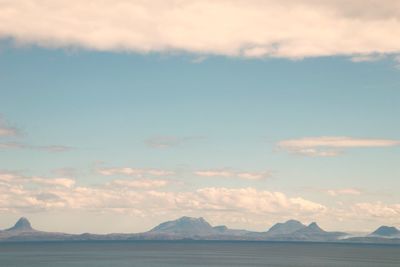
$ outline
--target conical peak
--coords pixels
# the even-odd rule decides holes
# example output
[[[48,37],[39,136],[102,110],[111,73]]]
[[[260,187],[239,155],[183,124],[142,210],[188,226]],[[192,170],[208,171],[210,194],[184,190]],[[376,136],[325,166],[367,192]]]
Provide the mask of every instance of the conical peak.
[[[23,217],[21,217],[12,228],[11,228],[7,230],[18,231],[32,231],[33,229],[31,225],[31,224],[27,218]]]

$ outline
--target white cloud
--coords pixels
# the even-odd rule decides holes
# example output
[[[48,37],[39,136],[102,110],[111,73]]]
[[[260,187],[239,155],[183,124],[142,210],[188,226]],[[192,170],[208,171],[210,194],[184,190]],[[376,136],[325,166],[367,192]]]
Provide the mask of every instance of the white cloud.
[[[366,147],[386,147],[398,145],[400,144],[400,141],[396,140],[380,139],[357,139],[349,137],[318,137],[314,138],[306,138],[290,140],[283,141],[278,144],[281,146],[298,147],[302,148],[315,147],[330,147],[343,148]]]
[[[331,196],[348,195],[360,195],[361,193],[362,192],[358,190],[353,188],[345,188],[341,189],[334,189],[328,190],[325,192]]]
[[[2,177],[0,189],[0,210],[32,212],[44,210],[53,210],[64,209],[104,212],[124,211],[129,212],[133,211],[144,216],[151,216],[155,214],[167,214],[176,212],[185,213],[191,213],[195,212],[199,214],[210,213],[222,214],[220,213],[240,213],[240,216],[252,215],[284,214],[288,215],[292,213],[301,214],[307,214],[324,213],[327,208],[321,204],[299,197],[288,197],[284,193],[259,190],[250,187],[242,188],[206,187],[184,192],[174,191],[162,191],[161,187],[168,185],[168,181],[147,179],[131,180],[114,180],[108,183],[91,186],[78,186],[73,179],[53,179],[47,178],[18,176],[11,173],[2,173]],[[32,186],[33,183],[42,186]]]
[[[134,168],[126,167],[122,167],[120,168],[101,168],[97,170],[99,174],[106,176],[120,175],[141,177],[147,175],[154,176],[169,176],[174,174],[174,172],[172,171],[156,169],[146,169]]]
[[[272,174],[269,172],[240,172],[235,175],[240,178],[250,180],[258,180],[266,178],[270,176]]]
[[[380,139],[368,139],[345,137],[323,137],[309,137],[297,139],[285,140],[278,142],[278,147],[286,150],[293,153],[300,154],[308,156],[317,157],[331,157],[339,155],[341,153],[341,149],[350,148],[362,148],[385,147],[389,147],[396,146],[400,145],[400,140]]]
[[[193,173],[198,176],[211,177],[225,177],[234,176],[234,174],[233,173],[229,171],[219,170],[205,170],[201,171],[197,171]]]
[[[21,175],[21,174],[15,172],[11,172],[4,171],[0,172],[0,182],[3,182],[7,184],[20,185],[30,185],[34,184],[46,186],[53,186],[58,187],[58,186],[70,188],[74,186],[76,182],[74,179],[68,178],[50,178],[33,176],[33,177]]]
[[[400,52],[400,5],[398,0],[354,0],[350,1],[344,0],[321,1],[311,0],[226,0],[222,1],[200,0],[156,0],[150,1],[130,0],[105,0],[95,1],[61,0],[0,0],[0,38],[12,38],[19,43],[28,43],[51,47],[61,47],[76,46],[89,49],[143,52],[168,52],[183,51],[200,54],[214,54],[232,56],[261,57],[269,56],[276,57],[297,58],[317,56],[346,55],[388,54]]]
[[[196,171],[193,173],[197,176],[208,177],[234,177],[249,180],[259,180],[264,179],[272,175],[271,174],[270,172],[242,172],[226,170],[198,170],[200,171]]]
[[[256,214],[271,213],[289,213],[293,212],[318,213],[326,211],[326,207],[320,204],[299,197],[295,198],[290,198],[280,192],[272,192],[263,190],[259,190],[250,187],[246,188],[230,189],[232,188],[220,188],[212,187],[210,188],[206,188],[200,189],[196,192],[200,198],[200,203],[203,203],[203,208],[217,210],[240,211],[245,211]]]

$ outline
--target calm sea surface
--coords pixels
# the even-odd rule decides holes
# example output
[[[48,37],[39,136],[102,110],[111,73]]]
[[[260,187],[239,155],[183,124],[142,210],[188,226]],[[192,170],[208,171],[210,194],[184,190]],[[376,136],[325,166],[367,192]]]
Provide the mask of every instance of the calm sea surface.
[[[400,246],[388,245],[329,244],[325,243],[282,243],[260,242],[219,242],[167,241],[163,242],[155,241],[135,241],[131,242],[56,242],[12,243],[0,243],[0,267],[18,267],[22,266],[41,267],[106,267],[128,267],[139,266],[152,267],[205,266],[209,267],[232,266],[255,266],[306,267],[319,266],[328,267],[332,266],[371,267],[400,267]]]

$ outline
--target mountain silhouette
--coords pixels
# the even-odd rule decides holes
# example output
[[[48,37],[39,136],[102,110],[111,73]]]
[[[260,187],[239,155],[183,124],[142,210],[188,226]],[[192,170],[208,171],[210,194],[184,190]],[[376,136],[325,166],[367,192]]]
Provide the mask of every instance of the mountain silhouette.
[[[25,232],[36,231],[32,228],[31,224],[27,218],[23,217],[21,217],[16,223],[14,226],[6,230],[7,231],[14,231]]]
[[[289,220],[283,223],[278,223],[274,225],[266,232],[268,236],[273,236],[290,234],[301,229],[307,228],[306,227],[306,226],[300,222],[296,220]]]
[[[149,231],[141,233],[129,233],[95,234],[88,233],[80,234],[73,234],[38,231],[34,229],[28,219],[23,217],[18,220],[13,227],[0,232],[0,242],[9,241],[90,241],[101,240],[105,241],[128,240],[182,240],[186,239],[197,240],[216,240],[271,241],[287,241],[306,242],[310,241],[325,242],[342,242],[373,243],[400,244],[400,231],[394,227],[382,226],[369,235],[363,236],[352,236],[349,234],[341,232],[329,232],[324,230],[314,222],[307,226],[296,220],[292,220],[282,223],[278,223],[273,226],[266,232],[259,232],[235,229],[231,229],[223,225],[216,226],[214,227],[202,217],[196,218],[184,216],[178,219],[165,222],[160,224]]]
[[[215,229],[203,218],[194,218],[185,216],[176,220],[170,221],[165,222],[160,224],[149,231],[149,233],[178,234],[201,235],[210,235],[215,233]]]
[[[400,230],[394,227],[384,226],[382,226],[380,227],[370,234],[370,236],[381,236],[386,237],[397,236],[399,235],[400,237]]]

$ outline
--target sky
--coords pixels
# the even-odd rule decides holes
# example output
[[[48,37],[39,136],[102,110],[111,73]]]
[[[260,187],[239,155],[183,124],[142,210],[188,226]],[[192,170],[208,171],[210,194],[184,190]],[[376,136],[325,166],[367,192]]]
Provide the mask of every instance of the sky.
[[[144,232],[161,222],[184,216],[203,217],[212,224],[265,232],[274,223],[294,218],[308,224],[316,220],[324,230],[371,231],[381,225],[400,226],[400,5],[398,1],[346,1],[342,0],[324,1],[303,0],[147,1],[107,0],[95,1],[0,0],[0,230],[9,227],[21,216],[28,217],[36,229],[77,233]]]

